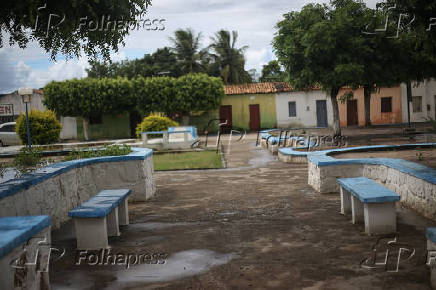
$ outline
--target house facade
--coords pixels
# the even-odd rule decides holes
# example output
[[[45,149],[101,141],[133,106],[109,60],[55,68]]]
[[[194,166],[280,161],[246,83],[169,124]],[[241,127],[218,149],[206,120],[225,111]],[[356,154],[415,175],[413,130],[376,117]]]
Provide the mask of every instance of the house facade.
[[[277,123],[279,128],[298,128],[321,127],[330,127],[333,123],[333,117],[331,103],[325,92],[320,89],[311,89],[313,90],[301,91],[282,92],[276,94],[276,101]]]
[[[409,105],[410,109],[410,118],[411,122],[425,122],[431,119],[436,120],[436,82],[433,78],[420,83],[412,82],[412,99]],[[406,84],[401,84],[401,94],[402,96],[401,101],[403,109],[402,115],[402,119],[403,123],[408,123],[407,102],[407,88]]]
[[[276,94],[283,92],[288,92],[293,90],[287,83],[250,83],[252,84],[230,85],[224,87],[225,95],[222,100],[219,110],[219,118],[223,120],[227,120],[227,123],[234,128],[241,128],[250,131],[256,131],[260,129],[277,127],[276,100]]]
[[[402,104],[402,90],[400,86],[396,86],[389,88],[382,88],[378,89],[371,95],[370,110],[370,115],[372,125],[393,124],[402,123],[402,115],[404,111]],[[340,122],[341,127],[358,126],[365,126],[365,121],[364,89],[360,88],[353,90],[349,88],[342,88],[338,94],[338,99]],[[353,92],[353,97],[346,101],[341,98],[351,91]]]

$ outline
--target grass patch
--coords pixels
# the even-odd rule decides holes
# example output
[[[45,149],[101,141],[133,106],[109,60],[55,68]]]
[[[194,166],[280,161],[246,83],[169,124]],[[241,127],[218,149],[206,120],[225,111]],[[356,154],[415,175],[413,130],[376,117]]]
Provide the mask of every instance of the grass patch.
[[[202,151],[200,152],[195,152],[173,153],[157,154],[153,155],[154,165],[154,169],[159,171],[168,170],[193,169],[213,169],[224,168],[221,160],[221,156],[214,151]]]

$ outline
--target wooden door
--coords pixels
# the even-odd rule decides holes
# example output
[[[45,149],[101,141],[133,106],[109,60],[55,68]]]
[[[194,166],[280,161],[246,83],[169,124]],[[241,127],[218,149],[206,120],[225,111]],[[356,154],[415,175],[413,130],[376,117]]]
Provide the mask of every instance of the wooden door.
[[[230,132],[232,129],[232,106],[230,105],[220,106],[220,118],[222,123],[226,122],[227,120],[227,125],[221,127],[221,132],[224,133],[230,133]]]
[[[260,128],[260,111],[259,104],[255,104],[253,105],[249,105],[250,117],[250,130],[253,131],[258,131]]]
[[[357,100],[348,100],[347,103],[347,126],[354,126],[358,125],[358,113]]]
[[[327,110],[327,105],[326,100],[317,100],[316,103],[316,107],[317,123],[317,127],[324,128],[328,127]]]

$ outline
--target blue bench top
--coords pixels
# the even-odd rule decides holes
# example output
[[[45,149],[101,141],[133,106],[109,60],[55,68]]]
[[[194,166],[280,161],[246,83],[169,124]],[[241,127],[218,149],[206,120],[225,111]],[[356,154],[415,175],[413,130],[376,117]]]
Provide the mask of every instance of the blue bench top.
[[[352,194],[356,196],[361,202],[366,203],[376,203],[391,202],[395,202],[400,200],[400,195],[365,177],[358,177],[356,178],[348,178],[338,179],[337,181],[341,186]]]
[[[36,235],[51,224],[49,216],[20,216],[16,217],[0,217],[0,258],[5,256],[15,248],[26,242],[31,238]]]
[[[99,218],[104,217],[110,213],[112,209],[118,206],[127,196],[131,194],[131,190],[127,189],[120,189],[116,190],[104,190],[100,192],[96,195],[92,197],[87,201],[83,203],[75,209],[69,211],[69,216],[77,218]]]
[[[430,227],[426,229],[426,237],[427,239],[433,241],[431,242],[436,243],[436,227]]]

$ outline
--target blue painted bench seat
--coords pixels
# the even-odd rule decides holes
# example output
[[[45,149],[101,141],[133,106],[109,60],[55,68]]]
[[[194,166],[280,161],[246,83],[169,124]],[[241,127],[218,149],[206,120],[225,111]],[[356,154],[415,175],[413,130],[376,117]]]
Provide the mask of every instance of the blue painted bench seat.
[[[89,250],[97,250],[108,247],[108,236],[120,236],[119,225],[129,225],[128,206],[128,198],[131,193],[131,189],[117,189],[115,190],[103,190],[73,210],[69,211],[69,216],[74,219],[78,249]]]
[[[119,189],[117,190],[104,190],[99,193],[69,212],[69,216],[77,218],[96,218],[103,217],[109,214],[111,210],[118,206],[126,197],[131,194],[131,190],[127,189]]]
[[[338,179],[337,182],[345,189],[354,195],[363,203],[376,203],[391,202],[395,202],[400,200],[400,195],[365,177],[358,177],[356,178],[348,178]]]
[[[353,225],[364,220],[366,234],[387,234],[396,232],[396,213],[395,202],[400,201],[400,195],[365,177],[358,177],[356,178],[348,178],[336,179],[340,186],[341,204],[341,213],[345,215],[351,211]]]
[[[50,226],[50,216],[33,216],[11,217],[4,217],[0,218],[0,258],[5,256],[15,248],[21,245],[26,242],[31,238],[36,235],[44,229]]]

